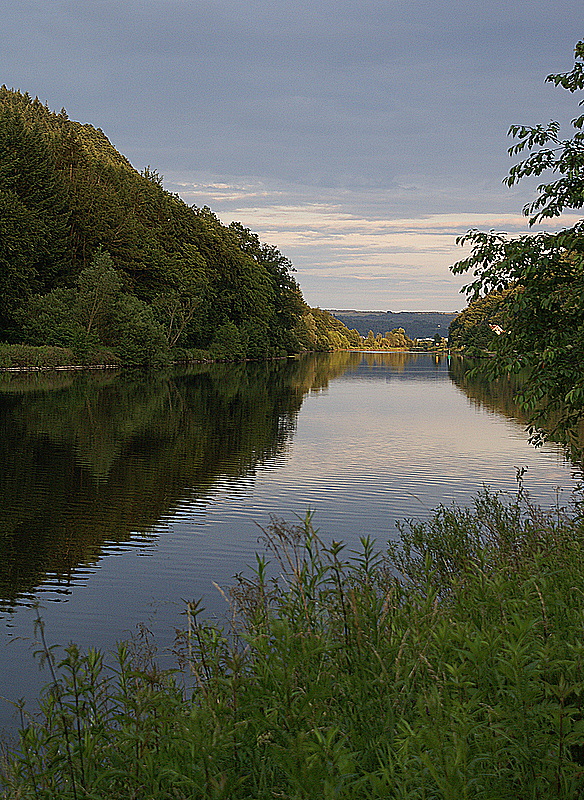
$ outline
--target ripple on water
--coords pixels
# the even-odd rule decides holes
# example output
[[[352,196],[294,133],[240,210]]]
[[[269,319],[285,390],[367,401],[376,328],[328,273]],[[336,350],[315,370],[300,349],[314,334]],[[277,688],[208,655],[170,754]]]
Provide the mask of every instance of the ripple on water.
[[[218,422],[216,431],[208,434],[203,422],[215,405],[204,392],[217,391],[205,382],[186,384],[184,404],[193,392],[193,409],[203,409],[194,421],[182,410],[176,420],[160,414],[159,427],[127,436],[124,432],[133,419],[128,400],[119,429],[111,426],[115,406],[108,406],[104,421],[111,442],[104,436],[96,450],[85,451],[83,419],[77,419],[74,446],[29,434],[37,450],[30,474],[21,472],[26,453],[17,440],[6,449],[3,523],[12,533],[3,564],[4,599],[0,604],[7,647],[0,649],[0,675],[6,675],[0,695],[15,697],[35,691],[40,680],[24,639],[31,638],[35,598],[41,601],[51,641],[97,644],[109,649],[140,621],[147,621],[163,642],[170,643],[173,627],[181,622],[185,601],[202,596],[210,613],[225,613],[226,601],[214,584],[228,588],[235,574],[252,567],[264,528],[274,515],[296,524],[310,509],[324,539],[345,539],[348,549],[357,549],[360,535],[373,535],[380,544],[396,535],[395,520],[426,517],[440,503],[468,504],[483,484],[512,495],[516,490],[516,468],[528,466],[525,481],[536,502],[554,503],[556,486],[562,486],[565,499],[576,481],[554,446],[535,451],[527,444],[522,425],[481,405],[451,382],[446,368],[417,359],[413,373],[402,363],[398,374],[390,360],[379,356],[375,366],[364,365],[337,378],[331,373],[327,391],[308,394],[298,410],[295,430],[290,428],[290,401],[286,396],[280,415],[288,420],[285,435],[277,418],[259,444],[242,411],[227,427]],[[49,408],[31,398],[34,413],[23,406],[24,419],[42,420],[43,431],[51,426],[43,419]],[[150,405],[138,406],[140,426],[157,399],[148,395]],[[233,385],[229,401],[222,404],[226,414],[235,402]],[[55,429],[62,427],[62,408],[56,409]],[[217,453],[222,461],[213,464],[208,453]],[[16,452],[13,471],[8,465]],[[140,392],[131,401],[142,402]],[[244,414],[255,413],[249,404]]]

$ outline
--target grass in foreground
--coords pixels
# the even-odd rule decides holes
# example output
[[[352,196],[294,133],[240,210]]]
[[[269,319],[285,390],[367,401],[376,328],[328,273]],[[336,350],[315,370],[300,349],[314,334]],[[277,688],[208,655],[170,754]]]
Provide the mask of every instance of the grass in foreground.
[[[543,513],[522,494],[512,503],[484,489],[471,510],[440,506],[427,524],[403,524],[401,543],[379,553],[370,539],[363,539],[360,553],[350,553],[338,542],[326,547],[313,529],[310,515],[296,528],[275,520],[266,532],[266,550],[251,578],[240,577],[231,591],[233,617],[229,631],[201,620],[195,603],[187,608],[187,629],[178,633],[178,671],[161,672],[150,648],[121,643],[114,666],[106,667],[101,653],[67,647],[61,659],[45,644],[42,651],[55,673],[42,698],[42,716],[34,721],[23,716],[19,752],[5,755],[1,777],[6,798],[129,798],[274,799],[391,798],[397,800],[578,798],[584,796],[584,528],[577,510]],[[192,676],[194,688],[186,690],[181,673]]]

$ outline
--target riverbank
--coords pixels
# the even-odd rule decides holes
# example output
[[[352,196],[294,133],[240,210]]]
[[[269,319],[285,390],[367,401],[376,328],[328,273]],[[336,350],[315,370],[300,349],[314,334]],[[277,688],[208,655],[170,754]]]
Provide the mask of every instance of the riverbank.
[[[30,372],[50,370],[99,370],[123,368],[124,363],[111,352],[98,351],[81,357],[69,348],[0,343],[0,372]],[[236,362],[250,360],[238,358],[231,359],[219,358],[210,351],[198,349],[178,351],[172,363],[213,363],[232,360]],[[390,348],[380,349],[358,347],[360,348],[340,348],[344,352],[383,353],[431,353],[439,355],[446,355],[450,352],[443,347],[429,348]],[[291,356],[281,356],[277,358],[286,358]]]
[[[108,349],[102,348],[82,353],[76,352],[70,348],[51,346],[38,346],[19,344],[0,343],[0,371],[72,370],[91,369],[112,369],[119,368],[125,365],[121,358]],[[196,349],[186,350],[175,350],[176,361],[210,362],[214,360],[210,351]]]
[[[43,696],[44,720],[24,720],[20,756],[4,761],[2,772],[7,800],[18,797],[121,797],[258,798],[454,798],[579,797],[584,789],[584,652],[580,636],[584,625],[584,535],[579,508],[542,510],[534,506],[521,490],[513,502],[484,490],[471,508],[439,507],[427,522],[401,526],[402,543],[380,553],[371,539],[362,538],[360,553],[348,553],[340,543],[323,544],[309,517],[296,527],[274,522],[265,533],[264,550],[253,573],[239,578],[230,593],[232,613],[229,631],[206,620],[195,602],[186,605],[186,628],[178,633],[175,650],[178,673],[157,668],[155,646],[144,628],[139,638],[121,645],[112,671],[104,666],[104,657],[93,650],[84,656],[72,645],[59,658],[43,640],[44,656],[54,665],[55,677]]]

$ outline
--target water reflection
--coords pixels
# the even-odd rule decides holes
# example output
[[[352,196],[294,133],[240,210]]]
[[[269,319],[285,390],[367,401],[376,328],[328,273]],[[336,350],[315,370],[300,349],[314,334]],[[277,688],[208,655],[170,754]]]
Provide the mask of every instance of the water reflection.
[[[514,398],[516,393],[520,389],[525,379],[520,373],[490,381],[470,371],[476,367],[476,362],[471,359],[460,357],[452,357],[449,361],[449,376],[455,385],[477,406],[505,416],[514,421],[527,430],[528,421],[526,416]],[[579,448],[584,451],[584,423],[581,423],[576,430],[576,441]],[[583,464],[579,457],[576,461],[577,454],[571,453],[572,460],[576,469],[582,473]],[[558,441],[551,436],[550,441]]]
[[[275,463],[287,454],[304,399],[310,394],[322,394],[332,380],[340,380],[344,389],[327,400],[327,418],[315,426],[303,458],[282,472],[276,493],[290,492],[289,507],[305,509],[326,497],[336,499],[340,516],[347,515],[344,503],[356,501],[372,509],[394,503],[397,494],[415,496],[440,483],[441,474],[450,487],[461,473],[471,479],[477,469],[477,448],[484,434],[474,418],[465,418],[438,386],[448,389],[447,375],[473,404],[507,416],[523,427],[525,422],[512,398],[514,385],[501,382],[495,386],[468,376],[468,365],[461,360],[405,353],[337,353],[257,364],[203,365],[164,374],[66,373],[0,376],[0,606],[8,609],[31,602],[41,586],[57,600],[86,578],[105,553],[154,545],[160,531],[160,522],[185,508],[192,517],[197,502],[207,500],[224,481],[253,477],[262,465]],[[465,429],[474,443],[471,453],[456,443]],[[374,381],[401,390],[386,394],[363,384]],[[265,501],[271,513],[278,497],[268,492]]]
[[[455,385],[476,405],[504,415],[522,425],[527,425],[527,419],[514,399],[514,395],[521,383],[520,377],[516,375],[510,376],[506,380],[500,379],[490,381],[469,372],[477,365],[471,359],[455,356],[450,359],[449,366],[449,376]]]
[[[57,595],[83,576],[85,568],[97,562],[106,547],[144,543],[156,522],[183,502],[204,496],[219,477],[248,475],[263,462],[285,449],[295,426],[297,413],[307,392],[320,390],[350,365],[350,354],[338,353],[326,359],[309,358],[253,364],[199,366],[165,375],[111,374],[3,375],[0,384],[0,504],[3,510],[0,520],[0,603],[7,608],[28,600],[48,575]]]
[[[400,376],[405,377],[409,380],[427,380],[432,373],[442,373],[446,362],[445,356],[403,351],[390,352],[386,351],[359,351],[344,355],[348,356],[348,368],[344,371],[348,374],[358,373],[361,379],[374,381],[383,380],[390,380]]]

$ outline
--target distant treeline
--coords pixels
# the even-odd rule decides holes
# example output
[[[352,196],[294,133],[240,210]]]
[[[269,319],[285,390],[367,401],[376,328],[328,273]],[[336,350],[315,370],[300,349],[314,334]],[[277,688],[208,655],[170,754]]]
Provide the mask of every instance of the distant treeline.
[[[356,329],[365,338],[371,330],[376,335],[402,328],[409,339],[420,339],[433,338],[437,335],[441,337],[446,337],[450,323],[457,315],[456,311],[452,313],[436,312],[396,312],[341,310],[334,309],[329,312],[347,327]]]
[[[163,188],[161,175],[149,167],[140,174],[112,145],[101,130],[69,119],[64,109],[54,114],[40,100],[0,87],[0,343],[4,343],[0,359],[5,365],[31,356],[23,345],[65,348],[64,359],[80,363],[158,363],[182,357],[205,357],[230,360],[271,358],[311,350],[330,350],[349,346],[346,329],[326,312],[308,307],[292,274],[292,264],[276,247],[261,242],[257,235],[237,222],[225,227],[208,207],[191,207]]]

